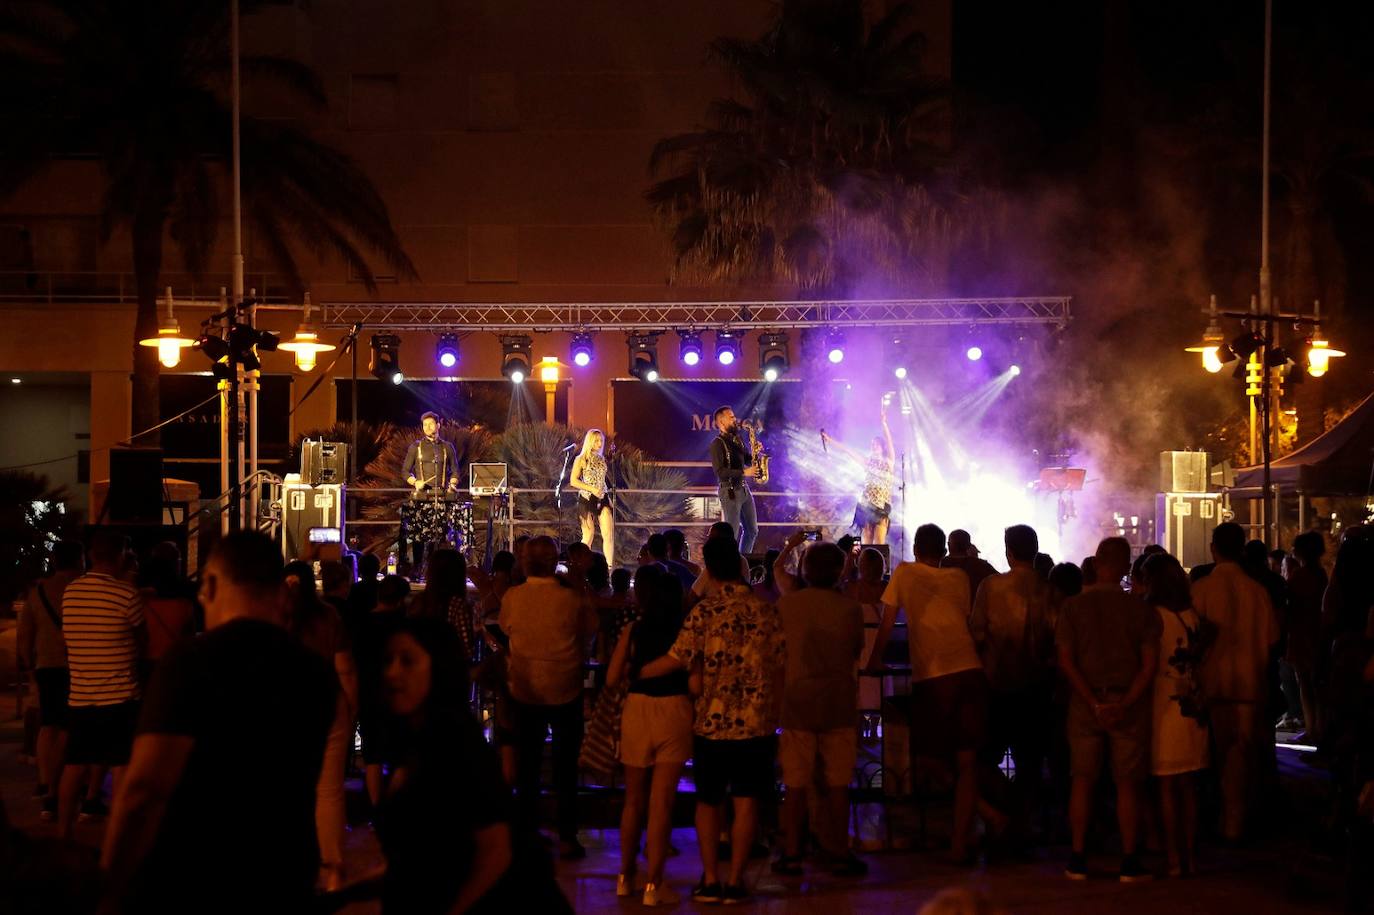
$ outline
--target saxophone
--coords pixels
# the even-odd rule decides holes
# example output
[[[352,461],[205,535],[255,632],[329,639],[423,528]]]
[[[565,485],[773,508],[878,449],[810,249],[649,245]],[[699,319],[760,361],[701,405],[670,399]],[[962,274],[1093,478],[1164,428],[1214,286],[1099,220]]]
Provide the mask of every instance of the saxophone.
[[[756,469],[756,476],[754,482],[759,485],[767,484],[769,477],[769,454],[757,437],[754,423],[745,423],[745,428],[748,433],[753,465]]]

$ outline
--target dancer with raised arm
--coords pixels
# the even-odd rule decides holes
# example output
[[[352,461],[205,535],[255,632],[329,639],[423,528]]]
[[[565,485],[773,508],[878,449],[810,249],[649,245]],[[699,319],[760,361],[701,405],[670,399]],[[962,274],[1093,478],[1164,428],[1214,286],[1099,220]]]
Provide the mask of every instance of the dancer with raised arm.
[[[614,517],[608,490],[608,464],[605,455],[605,435],[601,430],[593,428],[586,432],[580,453],[573,462],[569,484],[578,491],[578,513],[583,545],[592,546],[599,525],[602,538],[603,551],[609,567],[614,568]]]
[[[861,543],[866,544],[886,544],[890,523],[896,454],[887,417],[887,403],[883,402],[880,414],[883,435],[873,437],[868,454],[864,455],[821,430],[822,443],[827,447],[833,445],[846,455],[864,466],[865,472],[861,496],[856,505],[853,525],[861,529]]]

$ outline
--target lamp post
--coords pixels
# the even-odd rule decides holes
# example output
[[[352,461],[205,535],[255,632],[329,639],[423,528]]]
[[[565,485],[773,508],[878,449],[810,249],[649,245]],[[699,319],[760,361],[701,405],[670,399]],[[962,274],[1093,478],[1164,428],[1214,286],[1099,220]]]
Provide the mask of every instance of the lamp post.
[[[1250,311],[1216,311],[1214,298],[1209,310],[1210,322],[1202,344],[1186,348],[1190,352],[1201,352],[1204,369],[1215,374],[1223,365],[1240,359],[1245,360],[1234,377],[1245,379],[1250,410],[1250,460],[1254,461],[1258,452],[1263,473],[1260,516],[1261,538],[1269,547],[1276,543],[1277,519],[1273,503],[1272,467],[1273,451],[1272,425],[1274,381],[1275,375],[1290,360],[1290,354],[1275,343],[1275,328],[1278,323],[1310,324],[1313,329],[1307,352],[1307,374],[1320,378],[1328,370],[1331,358],[1342,356],[1343,352],[1331,348],[1321,331],[1319,304],[1312,314],[1278,312],[1272,308],[1265,312],[1255,312],[1253,299]],[[1217,318],[1237,319],[1245,324],[1246,329],[1229,343],[1215,344],[1220,332]]]
[[[555,424],[555,403],[557,387],[560,377],[561,370],[570,368],[552,356],[546,356],[533,366],[543,384],[546,397],[546,423],[551,425]]]

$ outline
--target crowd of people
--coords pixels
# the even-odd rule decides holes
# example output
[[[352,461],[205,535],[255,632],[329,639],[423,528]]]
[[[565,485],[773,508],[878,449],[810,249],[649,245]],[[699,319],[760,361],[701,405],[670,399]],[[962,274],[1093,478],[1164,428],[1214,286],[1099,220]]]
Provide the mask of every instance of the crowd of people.
[[[279,547],[257,533],[230,534],[217,545],[190,591],[171,545],[158,546],[141,569],[123,536],[98,529],[88,547],[57,543],[49,576],[34,585],[20,618],[20,660],[32,673],[40,705],[36,788],[44,816],[68,839],[78,819],[108,817],[101,862],[104,911],[201,910],[300,911],[313,902],[380,896],[385,912],[492,911],[515,904],[567,912],[552,859],[580,859],[579,775],[599,753],[624,770],[617,895],[670,906],[681,897],[664,879],[679,780],[690,762],[701,875],[690,897],[705,904],[747,901],[746,867],[767,833],[777,851],[770,868],[784,879],[821,869],[848,880],[868,872],[848,831],[849,790],[872,716],[898,713],[889,686],[908,680],[911,772],[884,777],[945,780],[953,797],[949,860],[960,866],[1056,841],[1058,822],[1068,831],[1067,877],[1086,880],[1103,770],[1112,779],[1123,883],[1154,878],[1141,849],[1157,839],[1169,877],[1196,873],[1200,813],[1216,795],[1218,842],[1245,842],[1275,781],[1274,725],[1298,726],[1359,793],[1369,685],[1374,679],[1370,610],[1374,605],[1374,536],[1363,527],[1346,530],[1328,580],[1321,534],[1299,535],[1291,553],[1271,554],[1231,522],[1212,532],[1213,563],[1187,571],[1166,551],[1109,536],[1083,563],[1053,563],[1025,524],[1005,529],[1005,573],[983,560],[967,533],[925,524],[914,532],[914,560],[889,569],[879,549],[797,533],[753,569],[727,522],[712,527],[695,563],[679,530],[650,535],[634,569],[611,569],[602,554],[544,536],[521,538],[482,570],[451,549],[430,554],[422,591],[396,575],[381,576],[376,557],[283,564]],[[345,780],[357,727],[368,805],[385,864],[375,873],[351,873],[344,860]],[[545,746],[549,747],[557,842],[539,833]],[[110,810],[101,801],[107,770],[114,785]]]

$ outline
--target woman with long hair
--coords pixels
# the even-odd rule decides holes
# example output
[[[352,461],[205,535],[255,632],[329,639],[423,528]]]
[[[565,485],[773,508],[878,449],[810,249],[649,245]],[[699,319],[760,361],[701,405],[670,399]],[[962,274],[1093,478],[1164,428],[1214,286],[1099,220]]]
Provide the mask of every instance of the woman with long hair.
[[[499,912],[534,911],[560,913],[572,911],[553,878],[552,867],[529,839],[512,829],[513,812],[510,787],[503,781],[495,752],[486,742],[467,705],[468,677],[456,633],[444,621],[430,617],[411,617],[402,622],[388,640],[383,665],[383,690],[396,740],[396,766],[378,812],[377,833],[387,863],[381,879],[382,913]]]
[[[470,666],[476,659],[477,631],[476,615],[467,591],[468,573],[466,560],[461,553],[450,548],[441,548],[432,553],[427,562],[425,588],[415,602],[411,615],[445,620],[453,627],[461,642],[465,658]]]
[[[608,493],[608,465],[605,455],[605,435],[601,430],[593,428],[586,432],[581,450],[571,466],[570,485],[578,491],[578,515],[581,528],[582,543],[590,547],[594,541],[598,525],[602,538],[602,548],[609,567],[614,568],[614,518]]]
[[[616,895],[629,897],[634,891],[640,835],[647,806],[648,832],[646,851],[648,871],[642,899],[645,906],[672,905],[679,899],[663,882],[673,807],[679,776],[692,751],[694,713],[686,669],[648,679],[639,674],[643,665],[666,654],[676,640],[685,616],[681,582],[657,563],[640,567],[634,579],[640,614],[636,622],[623,628],[606,675],[608,687],[628,681],[629,686],[622,718],[620,755],[625,771],[625,795],[620,834],[622,860]]]
[[[1162,623],[1158,670],[1154,680],[1151,749],[1151,773],[1158,778],[1162,829],[1170,877],[1194,873],[1197,825],[1196,773],[1208,767],[1208,729],[1203,722],[1196,676],[1204,651],[1201,621],[1192,606],[1188,577],[1177,559],[1164,552],[1148,556],[1140,568],[1138,580],[1148,601],[1155,607]]]
[[[826,445],[833,445],[850,458],[863,465],[864,473],[861,496],[856,505],[853,524],[861,530],[861,543],[867,545],[886,544],[892,508],[892,494],[895,476],[896,452],[887,418],[887,405],[884,401],[880,414],[882,435],[873,437],[867,455],[862,454],[822,431],[821,436]]]

